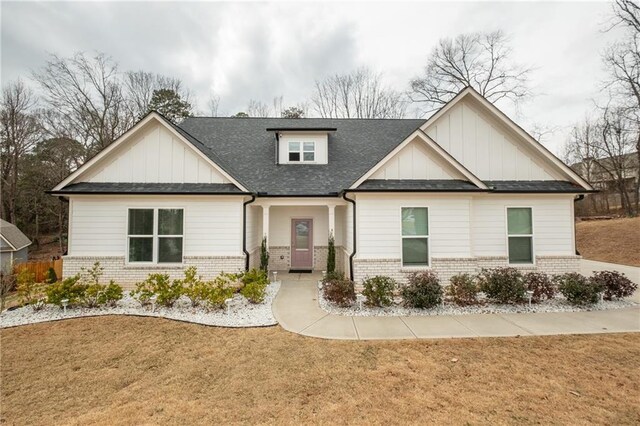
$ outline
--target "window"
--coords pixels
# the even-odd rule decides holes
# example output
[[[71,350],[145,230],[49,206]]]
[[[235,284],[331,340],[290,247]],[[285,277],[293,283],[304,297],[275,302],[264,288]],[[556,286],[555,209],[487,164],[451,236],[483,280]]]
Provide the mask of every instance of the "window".
[[[415,267],[424,266],[429,266],[429,243],[428,238],[429,234],[428,221],[428,208],[401,208],[402,232],[402,262],[403,266]]]
[[[533,264],[533,237],[532,214],[532,209],[527,207],[525,208],[517,207],[519,208],[507,208],[507,221],[508,247],[509,263],[514,264]]]
[[[288,146],[289,148],[289,162],[315,162],[315,142],[289,142]]]
[[[128,257],[128,262],[178,263],[182,263],[183,247],[183,209],[128,209],[128,240],[129,244]]]

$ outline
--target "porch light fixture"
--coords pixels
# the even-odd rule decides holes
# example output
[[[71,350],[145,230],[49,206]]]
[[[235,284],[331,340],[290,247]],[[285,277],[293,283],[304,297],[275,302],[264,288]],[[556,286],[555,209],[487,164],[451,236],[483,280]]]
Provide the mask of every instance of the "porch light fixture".
[[[525,292],[528,298],[528,304],[530,308],[532,305],[532,299],[534,291],[529,290]]]
[[[63,307],[63,311],[66,315],[67,309],[67,307],[69,303],[69,299],[62,299],[61,302]]]

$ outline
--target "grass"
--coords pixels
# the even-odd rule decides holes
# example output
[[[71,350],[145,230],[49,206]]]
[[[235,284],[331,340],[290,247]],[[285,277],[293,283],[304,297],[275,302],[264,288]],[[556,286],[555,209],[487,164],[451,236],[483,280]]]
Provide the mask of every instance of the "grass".
[[[277,327],[261,329],[223,329],[150,318],[116,316],[70,320],[1,330],[1,420],[10,424],[101,424],[340,423],[469,423],[638,424],[640,420],[640,334],[372,342],[318,340],[288,333]]]
[[[576,247],[583,257],[587,259],[636,266],[640,266],[640,217],[605,220],[582,221],[576,224]]]

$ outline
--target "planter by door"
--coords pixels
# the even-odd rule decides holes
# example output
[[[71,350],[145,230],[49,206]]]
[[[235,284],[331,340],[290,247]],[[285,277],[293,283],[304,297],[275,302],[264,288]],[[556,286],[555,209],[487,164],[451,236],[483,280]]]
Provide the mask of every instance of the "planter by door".
[[[291,269],[302,270],[309,270],[313,269],[313,219],[292,219],[291,226]]]

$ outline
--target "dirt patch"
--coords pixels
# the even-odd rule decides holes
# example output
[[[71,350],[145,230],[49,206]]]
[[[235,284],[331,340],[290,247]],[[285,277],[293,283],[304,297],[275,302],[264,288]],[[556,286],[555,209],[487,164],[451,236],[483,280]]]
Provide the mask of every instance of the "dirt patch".
[[[584,221],[576,224],[576,247],[583,257],[587,259],[636,266],[640,266],[640,217],[619,219]]]
[[[11,424],[101,424],[324,423],[529,423],[578,424],[583,423],[637,424],[640,420],[640,334],[374,342],[320,340],[287,333],[280,328],[234,330],[193,325],[158,319],[126,317],[106,317],[63,321],[0,331],[2,363],[1,420]]]

